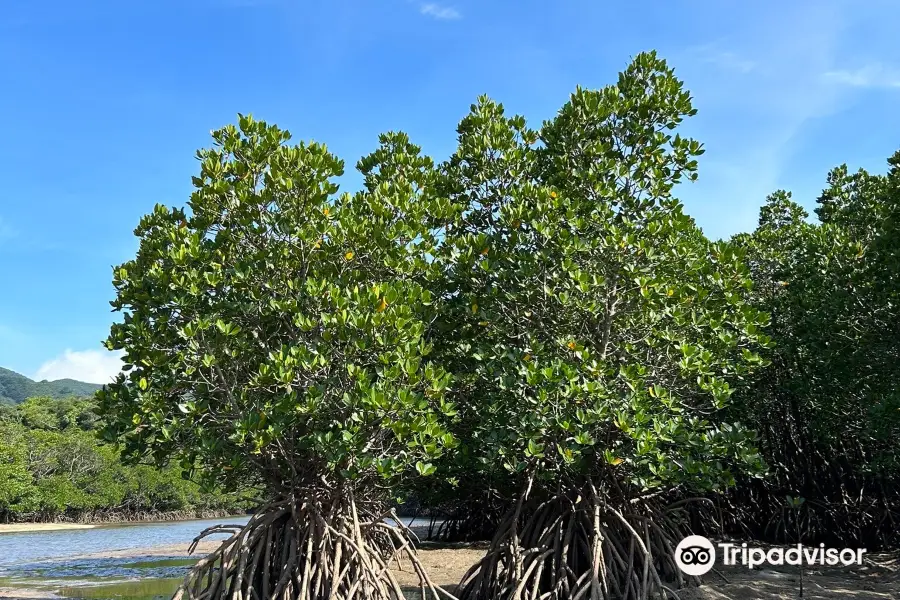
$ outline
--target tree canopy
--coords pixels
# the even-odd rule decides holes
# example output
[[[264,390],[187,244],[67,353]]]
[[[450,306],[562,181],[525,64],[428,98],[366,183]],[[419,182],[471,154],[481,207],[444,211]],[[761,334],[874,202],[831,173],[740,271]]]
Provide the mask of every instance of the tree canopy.
[[[244,116],[239,129],[231,125],[214,133],[217,148],[199,153],[202,169],[187,211],[158,206],[135,231],[142,239],[137,258],[116,269],[117,309],[124,312],[125,321],[113,327],[107,347],[126,351],[126,372],[101,395],[102,407],[118,417],[109,427],[110,439],[124,438],[127,451],[137,456],[149,451],[162,463],[177,455],[186,469],[196,466],[223,483],[257,477],[275,489],[317,481],[323,476],[394,478],[414,468],[427,473],[430,461],[454,440],[442,423],[454,412],[443,398],[449,374],[429,361],[425,330],[431,317],[430,292],[417,281],[429,266],[423,257],[430,242],[423,239],[419,216],[424,209],[408,182],[381,183],[362,193],[338,196],[332,178],[341,174],[344,165],[319,144],[287,146],[288,132]],[[365,160],[370,182],[389,168],[391,139],[385,137],[383,150]]]
[[[687,94],[665,63],[649,53],[637,57],[615,85],[598,91],[578,90],[555,119],[534,132],[526,128],[522,117],[505,118],[502,107],[484,98],[460,126],[460,146],[446,169],[454,200],[463,204],[464,223],[448,235],[443,257],[459,291],[455,316],[470,334],[459,346],[458,364],[471,363],[478,397],[471,400],[484,430],[479,443],[489,445],[484,461],[518,471],[535,469],[549,479],[573,471],[588,475],[615,467],[616,478],[643,489],[671,483],[710,486],[731,481],[728,465],[759,467],[759,459],[743,431],[716,422],[734,387],[760,360],[755,351],[770,340],[760,331],[767,317],[745,301],[743,292],[752,285],[741,252],[727,243],[709,243],[671,194],[680,179],[695,177],[698,142],[668,133],[693,111]]]

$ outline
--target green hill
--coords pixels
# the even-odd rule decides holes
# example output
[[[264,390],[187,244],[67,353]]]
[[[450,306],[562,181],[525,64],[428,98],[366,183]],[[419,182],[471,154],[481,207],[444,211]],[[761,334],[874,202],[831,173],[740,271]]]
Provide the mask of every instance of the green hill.
[[[46,381],[36,382],[22,375],[7,369],[0,368],[0,403],[9,403],[18,404],[30,397],[45,396],[55,398],[63,398],[75,396],[83,397],[89,396],[102,387],[101,385],[77,381],[70,379],[63,379],[55,381]]]

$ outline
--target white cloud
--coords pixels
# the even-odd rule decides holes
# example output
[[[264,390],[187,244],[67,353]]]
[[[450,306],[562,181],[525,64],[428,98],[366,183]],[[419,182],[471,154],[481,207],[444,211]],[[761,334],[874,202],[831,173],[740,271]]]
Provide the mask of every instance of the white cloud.
[[[879,87],[896,88],[900,87],[900,70],[887,67],[881,64],[871,64],[855,70],[835,70],[824,73],[823,77],[827,82],[854,87]]]
[[[445,7],[435,3],[428,3],[422,5],[420,10],[421,14],[433,17],[434,18],[444,20],[453,20],[461,18],[461,14],[456,10],[450,7]]]
[[[105,384],[110,382],[121,370],[122,366],[121,353],[116,353],[97,350],[74,351],[70,349],[66,349],[63,354],[43,364],[32,378],[36,381],[66,379],[73,379],[90,383]]]

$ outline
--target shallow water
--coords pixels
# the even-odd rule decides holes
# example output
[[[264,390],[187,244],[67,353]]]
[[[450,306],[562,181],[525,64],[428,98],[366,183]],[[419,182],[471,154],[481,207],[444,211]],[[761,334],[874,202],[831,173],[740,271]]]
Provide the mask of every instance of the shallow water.
[[[89,586],[46,588],[48,592],[66,598],[89,600],[169,600],[176,590],[181,580],[179,577],[170,579],[157,579],[115,582]],[[403,590],[406,600],[415,600],[421,597],[419,590]],[[0,585],[4,581],[0,579]]]
[[[171,556],[144,555],[139,550],[155,546],[182,546],[185,553],[192,539],[205,528],[219,524],[245,524],[249,516],[220,519],[104,526],[91,529],[31,532],[0,534],[0,587],[21,588],[44,591],[51,595],[89,600],[155,600],[170,597],[189,568],[198,559],[175,555]],[[121,558],[92,558],[85,555],[128,550],[136,551]],[[423,537],[428,520],[404,520],[404,524],[412,526]],[[208,539],[224,539],[228,534],[221,534]]]
[[[79,598],[95,600],[100,600],[118,598],[127,598],[131,600],[153,600],[163,598],[171,598],[180,583],[181,578],[172,578],[170,579],[148,579],[122,582],[86,587],[65,587],[56,591],[58,595],[68,598]]]
[[[248,516],[220,518],[220,519],[113,525],[86,529],[13,533],[0,533],[0,577],[12,566],[50,559],[57,559],[98,553],[166,545],[184,545],[185,551],[193,538],[203,529],[218,524],[246,524]],[[228,534],[218,534],[207,539],[226,539]]]
[[[59,596],[66,598],[82,598],[86,600],[155,600],[171,598],[182,579],[181,577],[170,577],[166,578],[148,578],[131,580],[98,578],[78,582],[74,585],[63,579],[50,580],[32,579],[0,579],[0,587],[17,588],[26,588],[32,591],[46,592],[48,597]]]

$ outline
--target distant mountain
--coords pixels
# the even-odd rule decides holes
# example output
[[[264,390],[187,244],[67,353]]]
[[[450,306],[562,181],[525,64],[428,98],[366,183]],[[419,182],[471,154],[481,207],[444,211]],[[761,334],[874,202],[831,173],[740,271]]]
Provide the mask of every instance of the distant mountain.
[[[8,369],[0,368],[0,403],[20,403],[29,397],[44,396],[55,398],[63,398],[75,396],[82,397],[91,395],[102,387],[101,385],[66,379],[36,382],[22,375]]]

